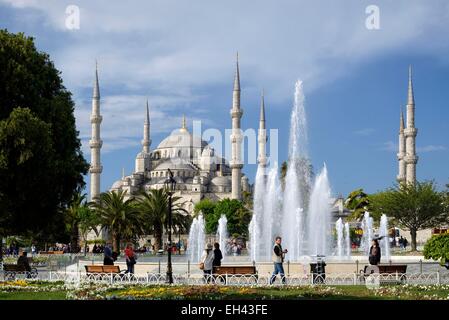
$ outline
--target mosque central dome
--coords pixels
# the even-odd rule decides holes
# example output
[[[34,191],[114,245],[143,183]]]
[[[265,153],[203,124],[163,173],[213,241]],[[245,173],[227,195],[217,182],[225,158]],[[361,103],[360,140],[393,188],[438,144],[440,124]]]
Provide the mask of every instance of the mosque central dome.
[[[208,145],[207,142],[203,141],[200,137],[192,135],[187,129],[183,128],[173,132],[167,137],[161,141],[157,148],[157,149],[176,148],[183,148],[187,147],[200,148],[202,149]]]

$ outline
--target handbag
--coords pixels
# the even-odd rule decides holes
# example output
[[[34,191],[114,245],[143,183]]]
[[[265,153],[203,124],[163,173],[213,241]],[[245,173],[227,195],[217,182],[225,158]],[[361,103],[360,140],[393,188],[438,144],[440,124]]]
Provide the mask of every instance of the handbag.
[[[136,264],[136,260],[134,256],[130,257],[129,258],[129,264],[133,265]]]
[[[202,261],[199,265],[199,269],[202,270],[204,270],[204,264]]]

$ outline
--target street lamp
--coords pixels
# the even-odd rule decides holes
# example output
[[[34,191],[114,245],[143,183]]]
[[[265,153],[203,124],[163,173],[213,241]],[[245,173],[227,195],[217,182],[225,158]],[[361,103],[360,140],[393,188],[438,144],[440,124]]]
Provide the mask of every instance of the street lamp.
[[[176,182],[170,169],[168,171],[169,177],[165,180],[164,185],[164,190],[168,193],[169,197],[168,208],[168,240],[169,244],[168,249],[167,275],[167,281],[169,284],[173,284],[172,261],[171,262],[172,241],[171,237],[172,223],[172,195],[174,194],[176,187]]]

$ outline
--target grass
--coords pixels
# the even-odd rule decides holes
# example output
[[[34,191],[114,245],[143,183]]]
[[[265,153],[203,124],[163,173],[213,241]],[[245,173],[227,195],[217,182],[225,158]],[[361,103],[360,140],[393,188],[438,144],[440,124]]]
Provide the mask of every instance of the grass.
[[[66,291],[54,291],[52,292],[0,292],[0,300],[66,300]]]

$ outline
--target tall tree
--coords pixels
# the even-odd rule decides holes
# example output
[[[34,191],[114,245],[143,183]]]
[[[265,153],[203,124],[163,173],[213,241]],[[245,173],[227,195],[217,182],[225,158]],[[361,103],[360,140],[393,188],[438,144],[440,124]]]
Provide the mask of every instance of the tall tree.
[[[168,212],[169,202],[169,194],[163,189],[153,189],[148,192],[143,191],[136,199],[140,213],[143,215],[147,231],[153,233],[155,240],[155,249],[158,250],[162,247],[162,236],[164,232],[168,230],[169,226]],[[190,226],[191,220],[190,216],[187,215],[187,211],[182,208],[182,203],[179,203],[180,197],[172,196],[172,225],[173,229],[177,229],[188,230]]]
[[[102,228],[107,229],[111,234],[113,242],[113,249],[116,253],[120,251],[120,244],[121,240],[131,241],[144,234],[144,218],[133,204],[134,199],[125,200],[126,192],[121,190],[119,191],[112,191],[101,193],[99,201],[92,203],[92,206],[98,216]]]
[[[36,134],[32,136],[27,123],[21,127],[25,133],[17,132],[19,138],[14,138],[7,131],[1,134],[0,141],[3,157],[0,169],[0,219],[19,223],[11,223],[7,228],[3,226],[3,233],[12,234],[21,234],[31,231],[42,231],[45,224],[48,235],[54,229],[63,229],[64,219],[58,216],[71,200],[73,193],[79,190],[84,184],[83,175],[87,173],[88,165],[82,155],[80,142],[75,124],[74,107],[70,92],[64,87],[60,75],[47,54],[36,50],[33,38],[25,36],[21,33],[13,34],[5,30],[0,30],[0,91],[0,119],[3,123],[3,130],[17,130],[18,114],[13,114],[14,110],[19,107],[28,108],[29,115],[22,113],[21,117],[33,117],[33,121],[40,129],[35,126]],[[54,220],[62,224],[55,227]],[[21,160],[15,165],[11,162]],[[38,149],[37,144],[43,146]],[[36,119],[40,121],[38,126]]]
[[[434,182],[417,182],[416,185],[410,184],[401,184],[378,194],[372,200],[372,205],[375,211],[384,213],[388,216],[394,218],[401,228],[410,229],[411,239],[411,248],[414,252],[417,247],[416,239],[417,235],[417,231],[428,228],[437,227],[447,219],[447,213],[445,209],[443,197],[442,193],[437,191]]]
[[[51,163],[55,156],[50,135],[50,126],[33,115],[29,109],[17,108],[11,112],[8,118],[0,121],[0,233],[0,247],[2,237],[15,234],[23,234],[28,230],[39,232],[46,230],[49,220],[60,213],[47,210],[48,209],[55,210],[57,203],[55,198],[47,192],[40,192],[47,187],[51,190],[53,174]]]

